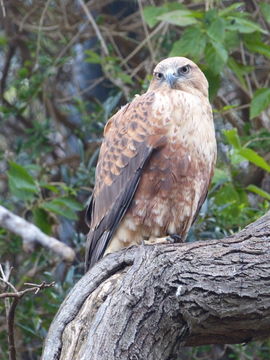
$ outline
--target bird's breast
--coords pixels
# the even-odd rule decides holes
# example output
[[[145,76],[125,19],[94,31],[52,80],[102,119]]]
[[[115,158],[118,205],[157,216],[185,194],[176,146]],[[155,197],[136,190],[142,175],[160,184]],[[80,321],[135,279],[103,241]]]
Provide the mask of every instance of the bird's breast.
[[[156,235],[163,235],[167,232],[185,233],[190,225],[201,200],[207,192],[216,156],[216,143],[212,115],[209,103],[203,104],[199,98],[181,94],[169,102],[166,96],[159,99],[160,101],[153,103],[154,115],[156,120],[155,127],[165,130],[166,144],[155,152],[146,166],[133,200],[128,212],[137,224],[143,224],[149,229],[157,228]]]
[[[202,158],[206,158],[211,162],[216,155],[216,143],[213,119],[211,107],[207,99],[198,97],[185,92],[176,90],[171,95],[162,94],[162,96],[158,94],[153,104],[153,112],[155,120],[155,126],[159,127],[166,130],[167,142],[172,152],[181,150],[181,155],[188,152],[190,156],[194,153],[197,159]]]

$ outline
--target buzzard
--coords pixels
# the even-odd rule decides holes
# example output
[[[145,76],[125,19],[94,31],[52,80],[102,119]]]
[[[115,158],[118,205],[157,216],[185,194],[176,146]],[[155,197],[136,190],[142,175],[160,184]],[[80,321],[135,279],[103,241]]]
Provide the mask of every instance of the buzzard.
[[[206,197],[216,161],[216,141],[212,113],[208,98],[208,83],[203,73],[195,63],[185,57],[171,57],[162,61],[155,67],[149,88],[145,94],[135,97],[133,101],[120,109],[107,123],[104,130],[104,137],[96,170],[96,185],[85,217],[90,228],[87,241],[86,256],[86,269],[90,268],[104,255],[135,244],[139,244],[144,240],[151,242],[163,242],[166,237],[183,242]]]

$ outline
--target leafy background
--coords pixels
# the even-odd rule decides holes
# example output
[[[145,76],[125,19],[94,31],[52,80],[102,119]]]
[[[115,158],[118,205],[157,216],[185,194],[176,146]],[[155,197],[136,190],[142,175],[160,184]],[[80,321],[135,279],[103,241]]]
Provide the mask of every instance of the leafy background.
[[[190,57],[201,66],[209,81],[218,142],[218,162],[209,195],[198,220],[189,235],[189,241],[205,238],[219,238],[237,231],[269,210],[270,190],[270,35],[270,3],[254,0],[238,1],[171,1],[157,0],[115,1],[109,0],[89,1],[49,0],[21,1],[0,1],[0,123],[0,204],[38,226],[41,230],[62,240],[76,251],[76,259],[72,265],[65,264],[52,253],[40,247],[27,252],[20,238],[0,228],[0,264],[10,264],[13,268],[11,280],[18,290],[27,282],[56,281],[56,287],[44,290],[39,296],[28,295],[21,301],[16,313],[16,341],[19,359],[38,359],[49,324],[68,290],[82,274],[86,227],[84,223],[84,209],[94,184],[94,174],[104,123],[122,105],[147,89],[153,67],[161,58],[180,55]],[[211,346],[187,349],[182,359],[270,359],[270,343],[264,342],[245,345]],[[8,359],[4,303],[0,301],[0,359]]]

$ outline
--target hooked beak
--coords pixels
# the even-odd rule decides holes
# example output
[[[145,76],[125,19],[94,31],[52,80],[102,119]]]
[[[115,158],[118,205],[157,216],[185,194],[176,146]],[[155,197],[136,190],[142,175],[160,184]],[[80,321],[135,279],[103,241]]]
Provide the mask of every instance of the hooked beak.
[[[167,72],[165,75],[166,82],[168,83],[171,88],[174,88],[175,83],[177,82],[178,78],[173,72]]]

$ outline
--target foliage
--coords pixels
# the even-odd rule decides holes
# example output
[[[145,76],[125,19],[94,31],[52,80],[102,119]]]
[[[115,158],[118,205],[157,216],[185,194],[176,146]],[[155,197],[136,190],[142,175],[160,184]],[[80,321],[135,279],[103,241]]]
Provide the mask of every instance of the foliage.
[[[19,305],[16,316],[18,344],[22,359],[37,359],[49,324],[67,291],[82,273],[85,236],[87,229],[84,223],[84,209],[94,184],[94,171],[105,122],[113,112],[136,94],[146,90],[150,80],[149,73],[157,61],[168,56],[187,56],[199,63],[209,81],[217,133],[219,156],[216,170],[208,198],[190,235],[190,240],[220,237],[238,230],[268,210],[270,197],[270,92],[269,88],[270,46],[270,6],[268,2],[187,1],[179,2],[161,0],[144,2],[142,9],[137,1],[118,3],[111,1],[90,2],[88,7],[95,19],[95,28],[82,8],[74,1],[48,1],[22,2],[11,0],[5,3],[5,16],[0,5],[0,63],[2,75],[0,83],[0,123],[0,204],[37,225],[44,232],[61,239],[76,250],[77,258],[71,268],[43,248],[35,248],[31,254],[24,251],[22,240],[0,228],[0,263],[8,262],[13,266],[12,281],[19,289],[25,281],[37,282],[57,280],[57,286],[36,297],[29,295]],[[259,359],[269,358],[269,344],[256,344],[244,348],[237,346],[227,347],[223,359],[247,359],[254,355]],[[4,303],[0,301],[0,358],[8,359],[4,321]],[[212,358],[211,347],[192,350],[189,359]]]

